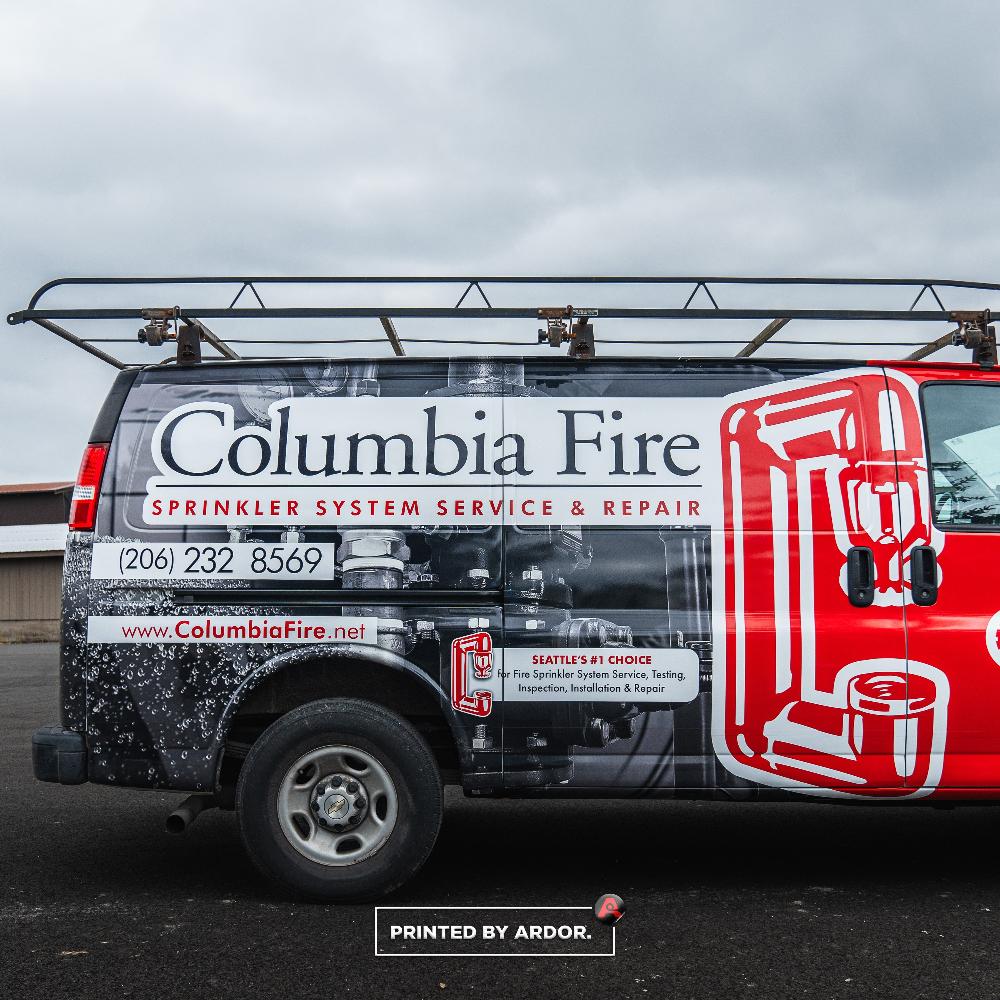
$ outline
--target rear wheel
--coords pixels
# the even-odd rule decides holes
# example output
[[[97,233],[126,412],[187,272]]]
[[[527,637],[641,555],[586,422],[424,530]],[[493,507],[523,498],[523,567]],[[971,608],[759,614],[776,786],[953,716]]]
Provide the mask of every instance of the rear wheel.
[[[328,901],[359,901],[377,898],[401,885],[423,865],[436,840],[442,816],[442,788],[436,761],[423,738],[408,721],[374,703],[351,699],[332,699],[309,703],[276,720],[254,743],[240,772],[235,802],[242,836],[250,857],[265,874],[299,894]]]

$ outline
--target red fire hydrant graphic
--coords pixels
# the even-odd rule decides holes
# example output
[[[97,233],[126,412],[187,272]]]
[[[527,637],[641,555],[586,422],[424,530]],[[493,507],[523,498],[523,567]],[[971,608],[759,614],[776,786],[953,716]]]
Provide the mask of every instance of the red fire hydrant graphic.
[[[487,690],[470,690],[470,684],[476,680],[487,680],[493,676],[493,647],[491,635],[487,632],[481,631],[456,638],[452,643],[451,697],[453,707],[458,711],[475,716],[485,717],[491,713],[493,694]]]
[[[713,730],[720,759],[730,770],[764,784],[837,794],[883,795],[925,793],[936,785],[943,761],[949,683],[942,670],[906,659],[901,608],[909,585],[908,554],[912,546],[932,544],[940,551],[944,540],[931,526],[923,441],[914,389],[905,376],[867,370],[743,394],[722,414],[725,515],[725,651],[716,666]],[[852,545],[871,548],[875,565],[875,602],[870,608],[855,608],[847,601],[846,556]]]

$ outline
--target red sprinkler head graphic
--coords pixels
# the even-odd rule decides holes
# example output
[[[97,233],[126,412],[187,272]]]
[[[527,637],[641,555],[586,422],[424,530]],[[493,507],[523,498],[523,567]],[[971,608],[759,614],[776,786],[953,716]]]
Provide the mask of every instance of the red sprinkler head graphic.
[[[612,893],[605,893],[598,897],[594,905],[594,913],[599,922],[610,925],[616,923],[624,915],[625,905],[621,897]]]

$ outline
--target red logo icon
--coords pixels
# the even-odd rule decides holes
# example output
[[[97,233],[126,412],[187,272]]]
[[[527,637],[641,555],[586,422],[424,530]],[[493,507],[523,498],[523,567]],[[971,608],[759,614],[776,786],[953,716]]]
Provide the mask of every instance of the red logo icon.
[[[594,905],[594,912],[597,920],[604,924],[611,925],[621,919],[625,911],[625,905],[621,897],[612,893],[605,893],[598,898]]]
[[[452,669],[451,702],[456,711],[480,717],[487,717],[491,711],[493,694],[486,689],[470,690],[470,684],[475,681],[490,679],[493,674],[493,649],[492,638],[488,632],[481,631],[457,638],[452,643]]]

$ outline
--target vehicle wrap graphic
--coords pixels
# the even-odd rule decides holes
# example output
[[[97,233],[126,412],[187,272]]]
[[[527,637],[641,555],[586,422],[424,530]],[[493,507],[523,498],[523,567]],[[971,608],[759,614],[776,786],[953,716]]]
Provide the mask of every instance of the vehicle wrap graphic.
[[[922,434],[913,386],[904,378],[868,369],[732,401],[721,419],[725,501],[725,582],[726,604],[725,664],[715,702],[720,759],[733,770],[767,784],[807,786],[817,791],[850,790],[858,794],[921,794],[938,784],[945,748],[949,687],[941,669],[905,658],[901,613],[908,588],[908,554],[913,545],[944,544],[930,526]],[[847,615],[846,555],[852,546],[866,546],[873,551],[875,603],[862,614]]]
[[[269,405],[265,422],[237,426],[235,405],[211,400],[182,404],[161,417],[153,432],[150,452],[158,473],[146,481],[143,519],[147,525],[231,523],[244,518],[258,524],[344,524],[488,526],[502,520],[512,525],[709,523],[717,493],[705,479],[705,449],[695,429],[706,428],[712,433],[706,456],[715,465],[717,400],[689,399],[665,413],[652,413],[639,398],[453,397],[311,397],[280,398]],[[644,485],[640,495],[620,488],[635,481]]]
[[[940,555],[941,603],[948,602],[961,563],[932,522],[917,385],[910,376],[877,368],[828,370],[808,364],[696,366],[663,362],[407,361],[143,371],[124,406],[102,486],[96,533],[69,539],[64,590],[63,696],[66,725],[87,726],[92,781],[195,789],[213,787],[233,728],[264,717],[286,688],[326,697],[342,682],[391,686],[404,676],[425,691],[421,725],[437,705],[446,721],[425,735],[456,741],[461,781],[472,791],[664,794],[717,791],[732,799],[779,791],[822,795],[919,796],[934,792],[951,766],[959,780],[983,783],[984,759],[952,752],[965,736],[955,727],[956,676],[940,647],[926,641],[907,660],[906,625],[934,609],[914,609],[909,592],[911,550],[932,544]],[[847,594],[847,553],[858,545],[872,549],[874,594],[870,607],[854,607]],[[995,605],[974,624],[982,659],[997,670],[983,637]],[[250,639],[250,627],[266,620],[269,631]],[[126,631],[167,627],[169,637]],[[295,630],[320,623],[322,638]]]

